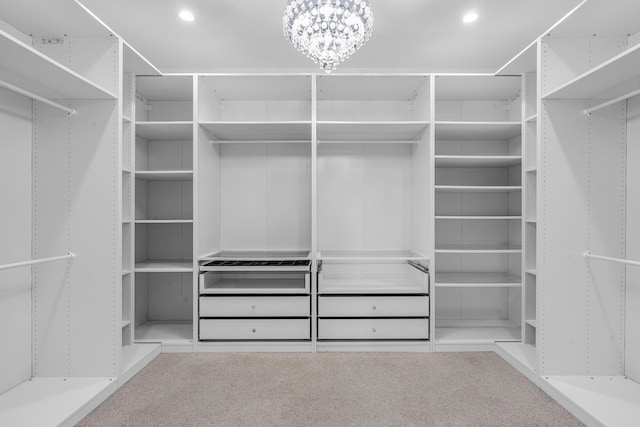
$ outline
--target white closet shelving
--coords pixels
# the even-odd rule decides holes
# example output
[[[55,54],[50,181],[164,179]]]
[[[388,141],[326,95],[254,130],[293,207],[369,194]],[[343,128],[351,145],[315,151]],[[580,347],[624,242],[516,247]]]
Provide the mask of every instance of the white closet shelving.
[[[311,143],[313,134],[312,127],[313,77],[308,74],[266,74],[262,75],[204,74],[198,76],[197,148],[198,152],[198,257],[201,263],[211,260],[290,260],[311,260],[312,236],[312,175],[315,152]],[[243,271],[241,266],[237,271],[203,272],[199,288],[198,335],[198,351],[312,351],[311,301],[312,281],[309,265],[305,271]]]
[[[316,124],[317,128],[317,259],[321,264],[318,275],[317,351],[365,349],[426,351],[430,349],[430,310],[428,274],[408,262],[429,265],[429,174],[428,169],[431,78],[427,75],[337,75],[317,76]]]
[[[193,251],[194,207],[193,88],[193,77],[188,75],[138,76],[135,80],[136,97],[135,116],[135,261],[135,329],[134,337],[136,342],[160,342],[166,351],[193,350],[193,276],[194,270]]]
[[[496,77],[489,75],[435,75],[434,167],[435,217],[435,350],[491,350],[495,341],[519,341],[520,328],[521,262],[521,225],[523,217],[521,206],[522,181],[521,176],[522,155],[521,144],[521,86],[519,77]]]
[[[5,240],[11,243],[11,254],[39,259],[70,252],[77,254],[73,260],[22,267],[20,271],[3,272],[2,285],[15,286],[15,297],[10,297],[11,308],[5,307],[4,296],[0,302],[0,311],[12,316],[2,324],[22,336],[9,339],[1,332],[2,340],[10,343],[3,355],[4,365],[13,372],[10,376],[0,375],[0,425],[74,424],[117,388],[122,360],[123,321],[121,301],[122,277],[121,237],[123,225],[120,156],[121,127],[120,96],[120,41],[88,16],[82,38],[66,35],[55,45],[37,37],[15,37],[0,29],[0,79],[21,93],[31,93],[31,99],[3,92],[3,98],[10,102],[0,115],[7,140],[2,143],[3,158],[10,159],[11,164],[1,169],[15,174],[4,176],[3,182],[15,190],[17,179],[29,187],[12,206],[22,220],[12,223]],[[25,221],[29,223],[29,233],[20,227]],[[18,152],[11,148],[14,142],[22,147]]]

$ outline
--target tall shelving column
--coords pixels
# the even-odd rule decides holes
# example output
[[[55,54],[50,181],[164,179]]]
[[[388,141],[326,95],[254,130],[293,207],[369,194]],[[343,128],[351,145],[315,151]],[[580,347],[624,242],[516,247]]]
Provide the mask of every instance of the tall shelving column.
[[[135,176],[135,318],[134,341],[139,342],[161,342],[163,352],[180,351],[193,351],[193,176],[193,84],[191,75],[173,75],[169,76],[140,76],[136,77]]]
[[[522,217],[521,194],[522,187],[521,112],[521,77],[496,77],[492,75],[436,75],[435,84],[435,238],[435,347],[439,351],[493,350],[495,341],[519,341],[521,332],[521,227]]]
[[[134,165],[135,153],[135,119],[136,115],[135,102],[136,97],[135,80],[136,74],[155,75],[161,75],[158,70],[123,40],[120,40],[122,53],[120,103],[121,107],[122,131],[120,154],[121,174],[122,233],[121,237],[122,257],[121,305],[122,315],[122,352],[120,364],[120,385],[127,381],[151,360],[160,353],[160,345],[156,343],[148,343],[142,344],[134,342],[135,304],[135,232],[134,228],[135,210],[135,169]]]
[[[522,129],[523,163],[522,172],[523,194],[523,214],[522,243],[523,250],[522,275],[522,342],[497,342],[494,350],[534,383],[539,384],[537,347],[538,323],[537,259],[538,221],[538,162],[540,145],[538,135],[539,122],[538,117],[539,96],[537,88],[540,77],[537,66],[538,62],[539,40],[536,40],[497,72],[498,76],[523,75],[522,97],[523,101],[522,118]]]

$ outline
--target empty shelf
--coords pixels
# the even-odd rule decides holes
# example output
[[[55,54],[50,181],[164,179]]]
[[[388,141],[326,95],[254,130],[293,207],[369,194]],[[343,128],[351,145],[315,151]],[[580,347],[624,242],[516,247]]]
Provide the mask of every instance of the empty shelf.
[[[437,121],[435,129],[435,136],[437,140],[504,140],[513,138],[521,134],[521,122],[467,122],[445,121]]]
[[[184,181],[193,179],[193,171],[189,170],[184,171],[136,171],[135,175],[136,179],[151,180],[167,180]]]
[[[213,138],[216,138],[211,142],[224,141],[232,141],[236,140],[241,141],[275,141],[273,142],[292,140],[306,140],[311,141],[311,122],[304,121],[284,122],[274,122],[262,121],[258,122],[248,121],[238,121],[236,122],[201,122],[200,126],[208,131]]]
[[[184,121],[178,122],[167,122],[137,121],[135,128],[135,135],[150,140],[191,140],[193,133],[193,123]]]
[[[326,121],[317,123],[317,139],[321,142],[342,141],[346,140],[359,141],[387,141],[410,142],[419,139],[421,135],[427,128],[429,123],[425,121],[413,122],[414,121],[403,122],[387,121],[353,122]]]
[[[435,250],[436,253],[519,253],[522,249],[520,245],[517,245],[505,243],[490,244],[472,243],[462,243],[460,244],[437,244]]]
[[[135,267],[135,272],[193,272],[193,265],[191,261],[186,260],[146,260],[144,261],[136,262]]]
[[[522,160],[522,156],[478,156],[456,155],[435,155],[435,163],[436,167],[474,167],[479,168],[509,167],[521,164]]]
[[[469,186],[447,185],[435,185],[436,192],[499,192],[512,192],[521,191],[522,187],[520,186]]]
[[[521,277],[516,275],[511,274],[504,272],[442,272],[435,274],[435,286],[440,287],[517,287],[521,286]]]
[[[193,325],[191,321],[150,321],[137,326],[135,327],[135,342],[163,342],[188,341],[192,341],[193,337]]]

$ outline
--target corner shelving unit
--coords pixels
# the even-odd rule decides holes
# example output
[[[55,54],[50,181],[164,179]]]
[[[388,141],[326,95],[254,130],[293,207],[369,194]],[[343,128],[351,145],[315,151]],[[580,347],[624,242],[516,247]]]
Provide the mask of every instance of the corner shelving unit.
[[[435,75],[435,141],[433,166],[435,170],[434,194],[435,245],[435,351],[462,350],[492,350],[495,341],[516,341],[520,339],[521,254],[522,192],[521,168],[522,164],[521,133],[521,81],[519,77],[496,77],[492,75],[443,75]]]
[[[161,343],[164,351],[193,351],[193,276],[194,206],[193,79],[190,75],[139,76],[135,80],[136,95],[135,148],[135,317],[135,343]]]

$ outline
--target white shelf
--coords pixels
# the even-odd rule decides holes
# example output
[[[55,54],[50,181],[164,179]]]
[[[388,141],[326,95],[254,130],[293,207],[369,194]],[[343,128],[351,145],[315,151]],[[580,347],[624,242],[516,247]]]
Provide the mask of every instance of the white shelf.
[[[517,75],[522,75],[529,72],[535,72],[537,68],[537,38],[527,46],[506,64],[497,71],[496,75],[508,76]]]
[[[611,59],[584,73],[565,84],[543,95],[543,99],[602,99],[615,98],[633,89],[640,89],[637,85],[633,86],[624,85],[624,83],[637,80],[638,72],[640,65],[640,44],[637,44]]]
[[[435,251],[437,253],[457,253],[461,254],[466,253],[521,253],[522,249],[520,245],[515,245],[506,243],[490,244],[464,243],[459,244],[436,244]]]
[[[535,225],[537,224],[537,220],[534,218],[528,218],[524,221],[527,223]]]
[[[437,272],[434,279],[436,287],[520,287],[522,282],[521,278],[522,277],[504,272]]]
[[[335,141],[369,141],[373,142],[378,141],[384,141],[413,142],[421,138],[422,133],[426,130],[429,125],[427,121],[360,121],[358,122],[322,121],[317,122],[317,138],[320,143]]]
[[[191,342],[193,339],[193,325],[191,321],[174,321],[172,322],[151,321],[138,325],[135,329],[135,342],[157,342],[168,343]]]
[[[515,166],[521,164],[522,160],[522,156],[479,156],[453,155],[435,155],[435,163],[436,167],[481,167],[479,168],[508,167]]]
[[[121,271],[122,276],[128,275],[132,273],[132,270],[128,269],[126,269]]]
[[[537,270],[535,269],[528,269],[524,271],[528,274],[534,275],[537,275]]]
[[[429,257],[410,250],[370,251],[352,251],[330,250],[323,250],[318,252],[317,256],[317,260],[328,261],[369,262],[400,261],[430,261]]]
[[[162,74],[159,70],[123,39],[123,71],[137,75],[154,75],[158,76]]]
[[[161,122],[153,121],[136,121],[135,132],[136,136],[149,140],[177,140],[192,140],[193,130],[193,122],[187,121]]]
[[[136,179],[151,180],[165,180],[184,181],[193,180],[193,170],[185,170],[183,171],[136,171],[135,174]]]
[[[124,123],[132,123],[132,119],[126,115],[123,115],[122,118]]]
[[[131,325],[131,322],[127,320],[123,320],[122,322],[121,320],[121,329],[123,329],[128,326]]]
[[[502,216],[498,215],[491,215],[479,216],[469,215],[463,216],[465,215],[456,216],[450,215],[452,216],[445,216],[439,215],[441,216],[435,216],[435,220],[521,220],[523,216],[517,215],[519,216],[510,216],[506,215]]]
[[[5,32],[0,29],[0,54],[5,58],[11,58],[7,61],[4,61],[0,70],[0,80],[29,91],[46,98],[59,100],[70,99],[91,99],[112,100],[117,99],[117,95],[95,84],[73,71]]]
[[[436,192],[466,192],[470,193],[489,192],[516,192],[522,190],[522,186],[465,186],[443,185],[434,185]]]
[[[225,141],[232,141],[236,140],[241,141],[271,141],[276,142],[281,141],[285,142],[289,140],[303,140],[311,142],[311,121],[305,121],[281,122],[257,121],[234,121],[232,122],[199,122],[200,126],[209,132],[214,139],[212,142]]]
[[[435,340],[435,344],[481,344],[492,343],[496,341],[520,341],[520,328],[513,324],[507,321],[495,320],[442,320],[436,319]]]
[[[526,318],[525,323],[535,328],[537,328],[537,320],[535,319],[527,319]]]
[[[114,378],[67,377],[63,378],[53,378],[34,377],[24,382],[4,393],[0,394],[0,425],[7,426],[45,426],[74,425],[89,413],[118,388],[118,381]]]
[[[193,272],[193,263],[188,260],[147,260],[143,261],[135,262],[135,272]]]
[[[537,114],[533,114],[525,119],[526,122],[529,123],[533,123],[537,122]]]
[[[640,384],[623,376],[543,376],[540,384],[541,388],[584,423],[588,425],[594,425],[624,427],[636,427],[640,418]]]
[[[435,124],[435,140],[505,140],[513,138],[521,134],[521,122],[466,122],[444,121],[437,121]]]
[[[533,168],[529,168],[525,170],[526,173],[533,174],[537,174],[537,167],[531,167]]]
[[[189,224],[194,222],[193,219],[178,219],[174,220],[135,220],[136,225],[137,224]]]

